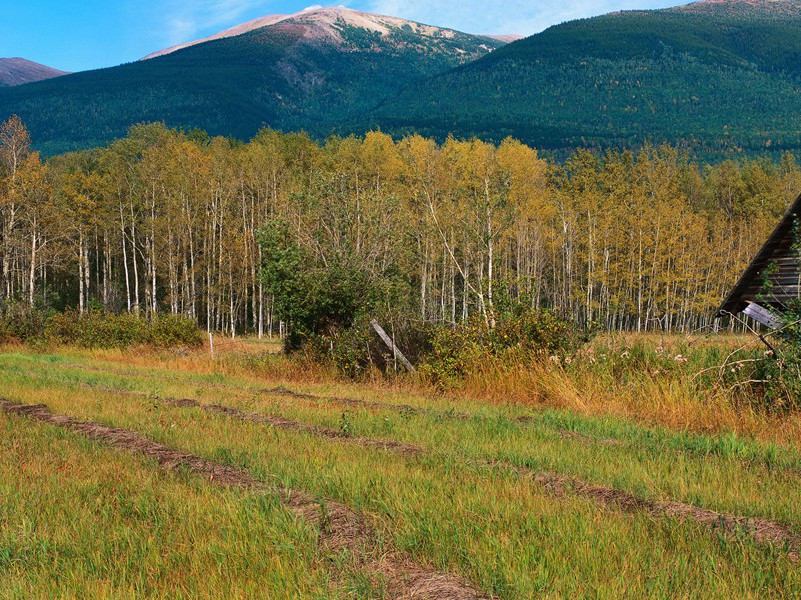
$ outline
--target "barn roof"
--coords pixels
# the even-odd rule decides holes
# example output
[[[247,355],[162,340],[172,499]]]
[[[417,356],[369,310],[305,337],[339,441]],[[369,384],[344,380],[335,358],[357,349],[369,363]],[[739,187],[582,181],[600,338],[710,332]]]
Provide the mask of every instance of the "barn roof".
[[[749,302],[756,302],[782,311],[789,301],[801,297],[801,263],[795,244],[794,225],[797,219],[801,219],[801,196],[799,196],[765,244],[746,270],[735,287],[720,307],[719,314],[729,313],[734,314],[741,312],[747,307]],[[771,264],[777,264],[777,271],[770,276],[773,285],[768,298],[758,298],[762,290],[764,270]]]

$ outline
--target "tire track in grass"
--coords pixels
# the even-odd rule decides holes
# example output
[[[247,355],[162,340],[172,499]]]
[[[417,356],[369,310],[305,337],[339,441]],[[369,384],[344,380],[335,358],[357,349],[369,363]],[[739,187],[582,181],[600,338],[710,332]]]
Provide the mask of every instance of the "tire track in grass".
[[[413,415],[427,415],[442,418],[449,418],[457,420],[470,420],[474,415],[453,410],[447,411],[414,406],[406,404],[399,404],[335,396],[323,396],[298,392],[289,389],[283,386],[278,386],[273,388],[232,388],[264,395],[283,396],[295,398],[322,401],[345,406],[388,410]],[[528,419],[531,417],[518,417],[517,419]],[[224,386],[230,389],[234,386]]]
[[[384,402],[337,396],[326,396],[294,391],[282,385],[271,388],[208,382],[194,379],[183,383],[197,385],[210,389],[226,389],[242,393],[251,393],[326,402],[333,405],[393,411],[402,414],[431,416],[438,419],[466,420],[492,418],[479,415],[453,410],[445,410],[416,406],[400,403]],[[588,443],[619,447],[646,447],[656,451],[656,447],[642,441],[591,435],[564,428],[556,430],[552,424],[544,424],[547,428],[555,430],[560,437]],[[801,477],[801,468],[795,464],[783,465],[775,465],[764,459],[736,456],[737,460],[746,466],[756,465],[790,474],[796,477]],[[70,362],[65,364],[72,368],[108,374],[127,375],[148,378],[157,378],[154,374],[131,370],[125,371]],[[686,448],[674,448],[673,450],[702,458],[709,454],[717,455],[726,458],[727,454],[690,447]],[[537,415],[523,415],[514,417],[503,417],[511,422],[523,424],[538,422]]]
[[[237,392],[320,401],[339,406],[358,407],[387,410],[410,415],[427,415],[439,419],[469,420],[474,419],[491,419],[491,417],[452,410],[442,410],[399,403],[384,402],[337,396],[325,396],[294,391],[282,385],[270,388],[219,383],[213,384],[199,380],[191,380],[187,383],[200,385],[208,389],[227,389]],[[557,429],[553,424],[541,423],[547,428],[555,431],[562,438],[606,446],[635,448],[644,445],[641,441],[590,435],[565,428]],[[801,468],[795,465],[774,465],[764,459],[736,456],[737,460],[746,466],[756,465],[781,471],[801,478]],[[123,371],[69,362],[68,367],[108,374],[128,374],[152,379],[157,375],[131,371]],[[675,451],[703,458],[709,454],[717,455],[725,458],[729,455],[692,448],[674,448]],[[539,422],[536,415],[524,415],[513,417],[502,417],[511,422],[523,424]],[[645,447],[652,449],[656,448],[644,441]]]
[[[628,512],[646,512],[655,517],[670,517],[698,523],[734,535],[745,533],[759,543],[785,548],[787,556],[797,563],[801,557],[801,537],[789,527],[775,521],[758,517],[744,517],[703,508],[681,502],[652,500],[612,487],[594,484],[581,479],[556,473],[539,471],[504,460],[479,460],[467,459],[466,462],[476,466],[504,468],[531,479],[539,486],[558,497],[573,495],[590,499],[602,505]],[[144,392],[86,385],[91,389],[149,398],[180,408],[195,408],[224,415],[241,421],[268,424],[279,428],[304,432],[360,446],[382,448],[408,456],[435,456],[436,453],[414,445],[388,440],[354,437],[332,429],[261,414],[243,412],[233,408],[214,404],[205,405],[193,399],[157,398]],[[572,437],[581,441],[581,434],[573,435],[569,432],[563,432],[564,437]]]
[[[409,559],[390,554],[378,557],[377,533],[367,517],[338,502],[328,500],[320,501],[303,491],[269,486],[253,477],[248,471],[205,459],[196,455],[174,449],[149,439],[135,431],[103,425],[53,413],[44,404],[30,405],[0,399],[0,411],[13,415],[22,416],[83,434],[91,439],[131,453],[155,460],[165,470],[174,472],[186,470],[217,486],[242,489],[259,493],[277,492],[283,504],[300,518],[318,528],[320,541],[325,548],[335,552],[349,551],[365,569],[384,578],[388,585],[387,591],[392,598],[462,600],[484,600],[490,598],[451,575],[422,567]]]
[[[487,460],[465,459],[466,463],[474,466],[507,469],[522,477],[528,478],[556,497],[566,497],[572,495],[592,500],[601,505],[631,513],[645,512],[655,517],[666,517],[695,522],[732,535],[747,534],[758,543],[785,549],[790,559],[797,562],[801,556],[801,537],[792,528],[772,520],[758,517],[744,517],[703,508],[677,501],[665,501],[648,499],[620,489],[592,483],[579,478],[550,472],[539,471],[504,460]],[[191,399],[161,399],[165,404],[181,408],[196,408],[242,421],[268,424],[279,428],[305,432],[361,446],[382,448],[398,452],[406,456],[437,456],[435,452],[416,446],[388,440],[380,440],[347,436],[335,430],[255,413],[248,413],[232,408],[214,404],[205,405]]]
[[[666,517],[695,522],[732,535],[746,534],[759,544],[773,546],[782,550],[796,564],[801,556],[801,536],[795,533],[792,528],[772,520],[756,517],[743,517],[694,506],[683,502],[652,500],[616,488],[593,484],[578,478],[547,472],[535,472],[528,468],[522,468],[505,461],[498,461],[498,465],[532,477],[537,484],[550,491],[556,496],[563,497],[570,494],[591,499],[602,505],[613,507],[631,513],[643,511],[655,517]]]
[[[165,404],[183,408],[196,408],[209,412],[221,414],[244,421],[267,424],[286,429],[291,429],[367,447],[375,447],[398,451],[402,454],[413,455],[427,453],[421,447],[411,444],[389,440],[379,440],[367,438],[353,437],[346,433],[328,428],[289,420],[282,417],[253,413],[246,413],[235,408],[216,404],[205,404],[193,399],[161,398],[144,392],[99,386],[85,386],[89,389],[100,390],[125,395],[129,395],[157,400]],[[556,432],[560,438],[577,440],[586,443],[605,443],[602,440],[564,429]],[[614,440],[609,440],[609,445],[623,445]],[[304,398],[321,399],[321,397],[299,395]],[[292,396],[299,396],[293,392]],[[367,403],[370,401],[359,401]]]
[[[292,398],[325,402],[337,406],[383,410],[387,410],[405,415],[425,415],[440,419],[450,419],[464,421],[475,419],[487,419],[491,418],[454,410],[441,410],[398,403],[384,402],[337,396],[323,396],[294,391],[284,386],[278,386],[273,388],[241,386],[229,384],[212,384],[198,380],[191,380],[182,384],[200,385],[207,389],[223,389],[241,393],[245,393]],[[628,443],[620,439],[596,437],[565,429],[557,431],[559,436],[565,439],[574,439],[589,443],[596,443],[609,446],[623,446]],[[119,376],[142,377],[152,379],[157,376],[153,374],[131,371],[107,369],[100,367],[75,363],[67,363],[69,368]],[[83,387],[124,393],[148,395],[145,393],[83,383]],[[514,417],[503,417],[511,422],[523,424],[535,422],[533,414]]]
[[[245,393],[291,397],[301,399],[323,401],[342,406],[371,408],[388,410],[415,415],[425,414],[445,418],[451,418],[459,420],[468,420],[476,416],[468,413],[453,410],[447,411],[402,404],[383,402],[336,396],[324,396],[297,392],[283,386],[267,387],[244,386],[221,383],[211,383],[207,381],[198,379],[189,379],[184,381],[175,382],[179,385],[197,385],[209,389],[225,389]],[[75,370],[91,372],[122,377],[135,377],[149,379],[159,379],[160,375],[140,370],[107,368],[98,366],[65,361],[52,366],[60,366]],[[525,423],[533,418],[529,416],[511,418]],[[92,387],[102,389],[101,385]]]

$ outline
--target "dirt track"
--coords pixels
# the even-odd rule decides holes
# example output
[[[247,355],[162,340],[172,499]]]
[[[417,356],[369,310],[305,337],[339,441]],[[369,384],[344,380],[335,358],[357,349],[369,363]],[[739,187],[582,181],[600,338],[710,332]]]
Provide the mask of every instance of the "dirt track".
[[[367,569],[383,577],[388,585],[388,591],[392,598],[417,599],[481,599],[489,598],[451,575],[427,569],[394,553],[379,555],[375,531],[368,518],[335,501],[326,500],[322,503],[304,492],[282,488],[273,488],[286,507],[319,530],[320,543],[326,548],[336,552],[347,550]],[[208,460],[192,454],[176,450],[148,439],[137,432],[90,422],[84,422],[74,418],[51,413],[45,405],[28,405],[0,399],[0,411],[25,417],[81,433],[94,440],[100,441],[120,449],[155,460],[163,468],[169,471],[188,470],[214,484],[225,487],[234,487],[262,493],[270,491],[269,487],[244,470]]]
[[[593,484],[577,478],[553,473],[541,472],[505,461],[467,461],[480,466],[487,466],[505,468],[531,479],[550,492],[558,496],[572,494],[591,499],[602,505],[630,512],[644,511],[656,517],[676,518],[691,521],[732,534],[745,533],[761,544],[770,544],[787,549],[787,555],[797,562],[801,557],[801,537],[788,526],[768,519],[739,516],[698,507],[680,502],[651,500],[611,487]],[[283,429],[299,431],[364,447],[382,448],[408,456],[431,455],[436,453],[417,446],[389,440],[380,440],[348,436],[342,432],[327,428],[256,413],[246,413],[234,408],[214,404],[206,405],[191,399],[174,399],[166,398],[159,401],[178,407],[195,408],[227,416],[241,421],[267,424]],[[430,412],[426,409],[402,405],[378,403],[361,400],[324,397],[298,393],[282,388],[255,390],[261,393],[277,394],[309,399],[334,401],[344,403],[406,409],[416,412]],[[150,398],[148,393],[92,386],[86,386],[92,389]],[[569,432],[559,432],[565,437],[582,440],[585,436]],[[471,418],[463,413],[446,413],[453,418]],[[585,438],[588,443],[606,442],[593,438]],[[609,440],[610,445],[615,444],[616,440]]]
[[[761,518],[743,517],[702,508],[680,502],[651,500],[611,487],[593,484],[577,478],[520,467],[508,461],[468,461],[480,466],[494,466],[509,469],[523,476],[531,478],[539,485],[555,495],[564,496],[571,493],[581,497],[589,498],[603,505],[621,509],[628,512],[643,511],[657,517],[670,517],[692,521],[723,530],[728,534],[746,533],[759,543],[787,547],[789,556],[796,561],[801,555],[801,537],[790,528],[777,522]],[[334,430],[258,414],[247,413],[231,408],[218,405],[203,405],[195,400],[164,400],[165,403],[180,407],[193,407],[227,416],[238,420],[269,424],[280,428],[302,431],[367,447],[377,447],[396,451],[404,455],[434,455],[435,453],[413,445],[393,441],[347,437]]]

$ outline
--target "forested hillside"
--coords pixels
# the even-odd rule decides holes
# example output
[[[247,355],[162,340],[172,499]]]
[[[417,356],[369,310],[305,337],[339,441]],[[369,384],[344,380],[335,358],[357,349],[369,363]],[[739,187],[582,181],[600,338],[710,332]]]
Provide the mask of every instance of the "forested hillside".
[[[801,170],[792,155],[786,154],[780,164],[759,160],[700,168],[671,146],[604,154],[576,151],[561,166],[543,159],[536,150],[510,139],[498,146],[483,142],[450,140],[442,145],[416,135],[396,142],[383,133],[370,133],[364,138],[332,138],[322,146],[303,135],[264,130],[247,144],[169,130],[159,125],[136,126],[126,138],[102,149],[58,156],[43,164],[19,119],[12,119],[0,130],[0,208],[3,300],[86,310],[92,306],[143,313],[166,312],[187,314],[216,329],[243,332],[270,329],[273,302],[260,277],[266,250],[277,269],[301,269],[346,287],[354,279],[377,295],[377,304],[394,311],[407,310],[428,321],[459,322],[516,304],[553,308],[583,323],[595,322],[613,329],[688,330],[710,323],[716,307],[801,188]]]
[[[323,138],[343,122],[368,110],[410,84],[480,56],[504,44],[497,40],[341,9],[307,11],[276,24],[233,37],[201,44],[164,56],[108,69],[81,73],[41,83],[0,90],[0,121],[18,113],[28,123],[38,148],[48,154],[97,146],[124,135],[129,126],[142,121],[162,121],[172,127],[201,128],[213,134],[249,139],[264,125],[284,130],[306,130]]]
[[[306,131],[319,140],[332,133],[359,134],[379,128],[399,138],[414,132],[443,141],[451,134],[499,142],[509,135],[563,158],[575,148],[639,147],[645,142],[671,144],[712,160],[744,154],[774,156],[801,148],[801,8],[800,0],[709,0],[673,9],[623,12],[566,23],[508,45],[500,41],[341,8],[311,10],[287,17],[270,16],[184,48],[163,50],[164,55],[136,63],[0,90],[0,120],[19,113],[29,125],[38,148],[48,154],[93,147],[119,137],[136,122],[162,121],[171,126],[248,139],[264,126],[284,131]]]
[[[582,146],[605,147],[637,147],[645,141],[668,142],[709,155],[764,152],[801,147],[801,3],[791,0],[772,2],[702,2],[679,9],[617,13],[563,24],[498,50],[484,58],[407,90],[375,111],[371,124],[398,133],[414,131],[442,139],[450,133],[499,141],[509,134],[542,148],[564,150]]]

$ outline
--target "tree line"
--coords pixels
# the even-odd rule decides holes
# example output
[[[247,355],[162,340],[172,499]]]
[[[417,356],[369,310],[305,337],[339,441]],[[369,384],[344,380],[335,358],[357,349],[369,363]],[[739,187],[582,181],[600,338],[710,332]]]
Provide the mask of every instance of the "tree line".
[[[132,127],[127,137],[102,148],[57,156],[45,161],[33,150],[25,125],[16,116],[0,126],[0,297],[5,304],[16,302],[58,309],[73,306],[82,313],[94,308],[147,315],[163,312],[192,316],[208,329],[230,333],[277,333],[281,325],[273,318],[276,299],[265,286],[261,268],[276,244],[262,244],[264,231],[279,231],[322,268],[345,268],[383,285],[385,305],[410,310],[422,320],[453,324],[478,317],[491,326],[498,311],[514,303],[553,309],[583,324],[595,324],[611,330],[690,331],[712,324],[715,309],[801,188],[801,171],[790,153],[777,162],[762,158],[700,166],[671,146],[599,153],[578,149],[560,164],[545,159],[534,149],[509,138],[498,146],[478,140],[450,139],[441,144],[414,134],[398,141],[378,132],[317,143],[304,134],[264,130],[248,143],[145,124]]]

